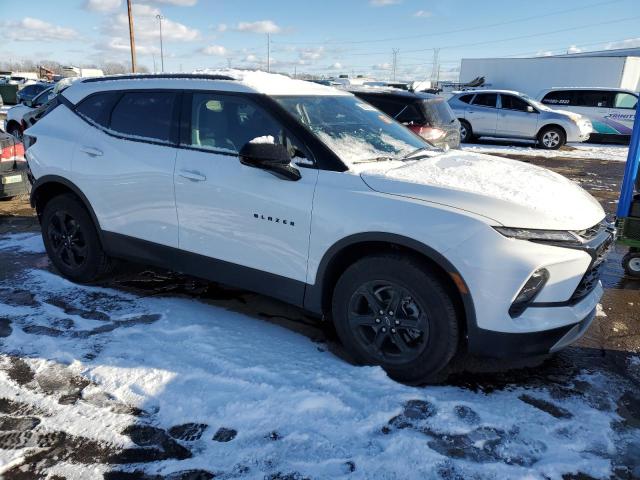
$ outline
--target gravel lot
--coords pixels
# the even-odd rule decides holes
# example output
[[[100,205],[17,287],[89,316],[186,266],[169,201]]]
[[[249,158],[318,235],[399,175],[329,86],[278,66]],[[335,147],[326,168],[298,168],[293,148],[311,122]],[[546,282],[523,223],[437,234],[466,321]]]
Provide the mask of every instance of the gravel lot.
[[[458,362],[446,384],[417,388],[392,383],[379,368],[353,366],[330,327],[294,308],[260,296],[173,273],[133,265],[121,266],[113,278],[96,287],[77,286],[60,278],[50,266],[37,234],[39,226],[25,198],[0,202],[0,475],[8,479],[168,479],[250,478],[289,479],[316,478],[522,478],[539,479],[640,478],[640,282],[623,278],[620,260],[625,251],[619,247],[610,255],[603,280],[606,291],[598,317],[581,343],[554,356],[507,363],[477,359]],[[546,166],[578,182],[598,198],[608,212],[613,213],[624,165],[620,151],[612,161],[609,147],[592,147],[578,159],[571,147],[549,156],[528,148],[516,149],[480,144],[466,147]]]

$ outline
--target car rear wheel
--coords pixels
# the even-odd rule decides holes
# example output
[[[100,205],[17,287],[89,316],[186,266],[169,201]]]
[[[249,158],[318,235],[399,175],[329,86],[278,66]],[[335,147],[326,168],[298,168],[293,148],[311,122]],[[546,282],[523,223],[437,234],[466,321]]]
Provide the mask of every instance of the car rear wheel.
[[[332,312],[337,332],[344,345],[360,363],[382,366],[392,378],[408,383],[417,384],[438,380],[438,376],[454,355],[458,344],[458,326],[456,312],[451,297],[436,275],[425,265],[410,257],[389,254],[367,257],[351,265],[342,275],[336,285],[333,297]]]
[[[539,145],[544,149],[553,150],[559,149],[561,147],[566,143],[566,138],[565,134],[563,130],[557,127],[549,127],[544,129],[539,133],[538,140]]]
[[[628,275],[631,277],[640,279],[640,251],[632,251],[627,254],[623,259],[622,263],[626,273]]]
[[[474,137],[471,125],[465,120],[460,120],[460,141],[463,143],[469,143],[473,141]]]
[[[88,212],[78,199],[72,194],[64,194],[53,198],[48,202],[44,208],[41,221],[42,235],[46,250],[52,263],[62,275],[73,281],[84,283],[94,281],[109,271],[110,260],[103,250],[94,224]]]

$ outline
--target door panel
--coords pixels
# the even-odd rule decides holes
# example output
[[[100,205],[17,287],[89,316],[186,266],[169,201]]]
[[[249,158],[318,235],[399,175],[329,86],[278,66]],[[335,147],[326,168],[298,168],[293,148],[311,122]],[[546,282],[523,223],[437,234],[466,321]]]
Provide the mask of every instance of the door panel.
[[[266,171],[241,164],[234,150],[239,149],[248,141],[255,138],[285,144],[290,141],[280,126],[260,109],[243,98],[212,94],[194,94],[192,103],[190,137],[187,141],[193,148],[178,149],[175,180],[176,202],[180,227],[179,244],[181,249],[304,282],[306,275],[312,204],[318,173],[315,168],[300,168],[302,178],[298,181],[290,181],[279,178]]]
[[[467,108],[465,117],[471,124],[474,134],[489,135],[495,135],[497,126],[498,112],[496,107],[497,101],[497,94],[484,94],[477,94],[473,101],[473,104]]]
[[[497,131],[497,135],[522,138],[535,138],[537,132],[538,118],[539,116],[537,112],[527,112],[528,103],[521,99],[512,95],[500,95],[501,103],[498,112]]]
[[[173,177],[177,150],[173,145],[152,143],[156,140],[149,137],[149,141],[132,140],[111,135],[86,121],[78,120],[77,137],[79,141],[73,157],[72,179],[89,200],[95,212],[102,229],[173,247],[178,246],[178,226],[173,188]],[[150,92],[145,92],[146,99],[139,98],[137,104],[132,106],[131,113],[145,119],[150,107],[165,109],[173,104],[174,98],[164,94],[160,105]],[[92,110],[81,104],[82,115],[88,116]],[[163,127],[171,120],[171,110],[164,117]],[[153,135],[157,132],[149,128],[151,122],[147,122],[148,134]],[[91,120],[109,127],[99,117]],[[94,97],[89,101],[96,101],[97,105],[105,105]],[[103,110],[95,109],[96,114],[102,115]]]

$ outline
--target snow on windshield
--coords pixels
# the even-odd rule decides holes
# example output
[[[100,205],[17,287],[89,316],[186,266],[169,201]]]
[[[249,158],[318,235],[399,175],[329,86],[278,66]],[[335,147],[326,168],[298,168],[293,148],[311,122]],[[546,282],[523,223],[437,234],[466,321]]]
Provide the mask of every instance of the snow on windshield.
[[[388,157],[393,159],[397,159],[405,156],[416,149],[412,146],[402,141],[385,134],[381,134],[377,143],[372,142],[352,134],[341,134],[334,136],[319,130],[315,132],[318,137],[347,164],[354,164],[366,162],[381,157]]]
[[[372,106],[352,96],[290,96],[276,97],[277,101],[331,149],[350,168],[359,163],[371,161],[381,157],[396,159],[401,158],[420,148],[430,147],[427,143],[404,127]]]

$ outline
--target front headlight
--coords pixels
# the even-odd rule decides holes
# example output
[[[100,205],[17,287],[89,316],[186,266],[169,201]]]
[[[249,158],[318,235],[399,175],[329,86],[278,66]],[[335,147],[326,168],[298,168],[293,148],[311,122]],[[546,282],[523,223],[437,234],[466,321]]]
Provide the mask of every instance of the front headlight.
[[[582,244],[581,239],[575,233],[568,231],[527,229],[504,227],[492,227],[497,231],[506,237],[516,239],[543,242],[557,242],[577,244]]]

